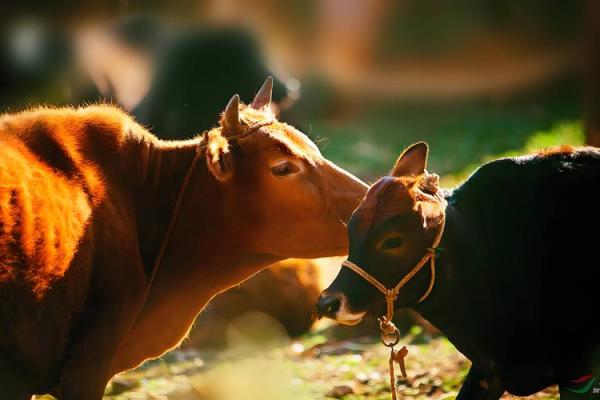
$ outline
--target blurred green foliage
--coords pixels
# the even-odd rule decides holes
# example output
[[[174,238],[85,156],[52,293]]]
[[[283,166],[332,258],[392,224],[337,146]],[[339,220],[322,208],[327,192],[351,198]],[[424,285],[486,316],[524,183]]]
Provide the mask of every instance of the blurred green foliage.
[[[443,177],[443,183],[447,186],[453,185],[465,180],[482,163],[503,157],[512,157],[524,154],[536,152],[542,149],[557,146],[564,144],[581,145],[584,143],[584,135],[581,122],[577,120],[559,122],[548,130],[535,132],[531,135],[522,148],[512,150],[499,154],[484,155],[480,163],[471,164],[456,173],[447,175]]]
[[[583,142],[580,123],[567,121],[580,121],[580,111],[578,95],[571,85],[558,84],[530,94],[508,100],[500,99],[478,99],[448,103],[424,103],[372,104],[369,109],[346,118],[321,119],[304,116],[296,124],[317,142],[326,157],[367,180],[372,180],[387,173],[402,150],[412,143],[423,140],[430,144],[429,170],[449,178],[445,180],[444,184],[452,184],[465,177],[477,166],[489,159],[506,155],[514,155],[549,146],[566,143],[577,145]]]

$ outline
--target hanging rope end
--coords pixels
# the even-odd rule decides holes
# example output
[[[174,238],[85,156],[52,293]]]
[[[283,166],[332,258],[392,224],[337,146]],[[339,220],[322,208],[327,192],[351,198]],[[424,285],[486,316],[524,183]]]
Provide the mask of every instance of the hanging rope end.
[[[400,366],[402,376],[406,379],[407,379],[407,375],[405,363],[405,358],[408,354],[408,350],[405,345],[400,350],[394,351],[392,357],[395,362]]]

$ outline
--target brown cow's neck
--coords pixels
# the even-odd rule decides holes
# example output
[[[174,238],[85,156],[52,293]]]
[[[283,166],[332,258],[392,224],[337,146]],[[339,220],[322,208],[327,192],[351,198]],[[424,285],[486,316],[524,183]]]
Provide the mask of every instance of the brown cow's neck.
[[[186,143],[179,146],[171,144],[165,145],[158,143],[143,144],[148,147],[147,159],[142,167],[143,180],[139,182],[141,189],[137,201],[139,236],[140,248],[147,273],[153,268],[160,247],[165,237],[167,227],[173,215],[176,200],[183,183],[184,177],[191,165],[195,152],[195,143]]]
[[[189,269],[188,274],[201,270],[205,279],[219,280],[212,283],[226,286],[235,284],[277,258],[273,256],[253,253],[244,249],[247,232],[236,221],[231,221],[231,210],[223,209],[226,194],[222,184],[215,179],[208,170],[202,154],[196,165],[180,206],[172,235],[168,240],[166,251],[158,269],[168,271],[178,271]],[[172,218],[176,200],[195,154],[196,144],[187,142],[179,146],[169,144],[163,147],[154,145],[151,149],[142,191],[143,195],[139,197],[138,214],[140,245],[146,268],[151,269],[156,259],[157,253],[165,237],[167,226]]]
[[[267,254],[258,254],[244,250],[245,233],[223,208],[224,189],[208,170],[202,156],[196,166],[180,207],[173,230],[143,309],[136,324],[123,344],[114,366],[115,372],[132,367],[147,358],[157,356],[177,344],[186,333],[198,313],[214,295],[240,282],[259,270],[281,259]],[[173,215],[173,210],[182,182],[195,154],[195,145],[189,144],[178,147],[152,147],[147,165],[147,174],[138,203],[138,221],[141,252],[148,271],[152,268],[169,222]],[[157,325],[165,328],[157,330]]]

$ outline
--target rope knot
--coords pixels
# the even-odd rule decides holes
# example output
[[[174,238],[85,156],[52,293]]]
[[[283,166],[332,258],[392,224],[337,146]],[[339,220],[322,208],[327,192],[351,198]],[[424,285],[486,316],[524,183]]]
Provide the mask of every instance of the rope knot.
[[[392,289],[388,289],[386,295],[386,299],[387,297],[388,301],[395,301],[399,293],[399,288],[394,288]]]
[[[397,329],[391,320],[390,321],[387,317],[383,316],[383,317],[379,318],[380,329],[384,334],[389,335],[395,334],[395,333]]]

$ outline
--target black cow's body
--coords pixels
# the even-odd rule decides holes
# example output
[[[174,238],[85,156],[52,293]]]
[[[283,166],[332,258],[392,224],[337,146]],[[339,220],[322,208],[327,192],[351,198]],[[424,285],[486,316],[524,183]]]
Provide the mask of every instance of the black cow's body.
[[[577,149],[566,146],[529,156],[496,160],[481,167],[462,185],[450,191],[439,189],[437,176],[426,172],[428,146],[422,142],[405,149],[390,174],[375,183],[353,215],[348,226],[350,242],[348,261],[389,289],[408,276],[441,231],[442,237],[435,263],[436,277],[430,296],[422,297],[434,278],[428,268],[419,269],[399,291],[395,307],[412,307],[445,333],[449,339],[473,364],[458,396],[460,400],[498,400],[506,390],[515,395],[530,395],[554,384],[559,384],[563,398],[600,398],[600,330],[595,326],[599,307],[600,263],[597,255],[600,221],[600,149],[590,147]],[[317,305],[317,313],[347,324],[356,324],[376,306],[385,308],[382,294],[351,268],[343,268],[335,280],[322,294]]]
[[[497,386],[501,394],[504,389],[516,395],[529,395],[555,383],[565,383],[589,373],[598,373],[600,368],[600,330],[595,326],[599,308],[600,264],[596,251],[599,247],[600,207],[600,150],[575,151],[498,160],[482,166],[462,185],[447,195],[447,225],[441,245],[444,250],[437,264],[439,278],[430,299],[415,308],[445,333],[456,347],[474,363],[459,398],[497,398],[495,394],[481,389],[486,386]]]

